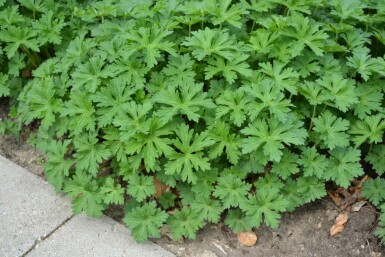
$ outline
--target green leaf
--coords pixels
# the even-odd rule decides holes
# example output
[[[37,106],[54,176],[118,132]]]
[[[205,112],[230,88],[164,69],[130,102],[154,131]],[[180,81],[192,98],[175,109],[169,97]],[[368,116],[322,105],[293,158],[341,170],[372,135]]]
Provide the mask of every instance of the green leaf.
[[[57,141],[51,141],[47,148],[48,152],[47,161],[44,163],[45,173],[48,182],[54,185],[57,190],[61,190],[63,186],[65,180],[69,175],[69,170],[75,162],[71,159],[65,157],[68,151],[68,147],[71,142],[70,140],[64,140],[63,142]]]
[[[380,205],[379,204],[384,202],[385,198],[385,189],[384,191],[385,185],[385,179],[381,178],[375,178],[377,179],[372,179],[364,181],[362,187],[362,196],[366,198],[372,203],[376,206]]]
[[[299,168],[297,163],[298,157],[297,155],[285,149],[284,148],[282,157],[280,161],[278,162],[274,162],[272,165],[271,172],[274,174],[278,175],[279,177],[283,179],[287,179],[289,177],[293,174],[295,174],[299,172]]]
[[[242,152],[240,150],[242,143],[240,136],[230,132],[230,126],[223,122],[217,122],[211,126],[209,130],[209,137],[216,142],[213,144],[209,153],[209,158],[212,159],[216,158],[220,156],[225,152],[228,160],[233,164],[237,164]]]
[[[109,158],[111,154],[109,150],[105,148],[105,145],[99,144],[99,140],[95,134],[82,134],[74,138],[74,143],[76,151],[75,155],[77,167],[78,169],[83,171],[86,173],[90,174],[94,177],[96,177],[98,172],[99,166],[101,163]]]
[[[313,201],[317,199],[320,199],[326,195],[325,183],[324,180],[321,180],[315,177],[302,177],[298,178],[297,183],[297,188],[298,192],[304,199],[306,203],[312,202]]]
[[[250,222],[250,220],[246,217],[245,213],[238,209],[233,209],[229,210],[225,219],[225,224],[235,233],[243,232],[246,231],[250,231],[255,225]]]
[[[246,214],[246,219],[250,219],[250,221],[255,227],[259,227],[263,221],[268,226],[273,228],[277,228],[279,224],[280,212],[285,211],[288,205],[288,201],[284,199],[282,195],[277,194],[277,192],[266,190],[257,190],[256,195],[250,195],[246,201],[241,202],[240,207]]]
[[[285,69],[283,68],[287,65],[286,64],[279,61],[274,60],[272,65],[270,62],[263,63],[259,63],[260,68],[261,66],[260,72],[266,74],[273,82],[275,87],[276,87],[281,91],[285,90],[284,89],[288,90],[291,94],[296,95],[297,93],[297,84],[299,75],[293,68],[289,67]]]
[[[224,116],[228,116],[231,122],[239,128],[246,119],[246,108],[247,104],[250,100],[246,98],[245,94],[244,94],[243,90],[239,89],[235,91],[225,90],[216,100],[217,107],[216,110],[216,119],[219,119]]]
[[[8,26],[0,31],[0,40],[5,42],[8,44],[4,48],[8,58],[12,58],[16,53],[19,48],[30,49],[36,52],[39,52],[39,41],[34,37],[37,35],[35,31],[28,27],[22,27]]]
[[[381,176],[382,175],[385,173],[385,157],[384,159],[385,153],[385,145],[374,145],[369,152],[366,157],[365,160],[369,162],[373,167],[377,174]]]
[[[8,85],[9,76],[0,72],[0,97],[4,96],[8,96],[10,93],[10,89]]]
[[[358,72],[365,81],[368,81],[369,77],[371,76],[373,71],[375,71],[378,67],[377,61],[366,53],[357,53],[353,52],[353,56],[347,58],[347,65],[350,67],[354,68],[356,72]]]
[[[141,206],[134,208],[130,211],[126,213],[123,222],[132,230],[132,235],[137,242],[143,242],[150,237],[159,238],[160,234],[159,230],[166,221],[168,217],[167,213],[163,211],[156,207],[156,202],[152,201],[148,203],[145,203]]]
[[[75,175],[64,183],[64,192],[68,193],[72,197],[73,211],[76,215],[77,214],[84,211],[87,215],[97,217],[101,217],[103,213],[102,212],[105,208],[103,204],[103,196],[100,191],[97,181],[85,172],[77,171]]]
[[[125,192],[124,188],[122,188],[120,184],[115,185],[114,179],[110,177],[107,177],[103,185],[100,189],[100,193],[104,195],[104,197],[103,201],[107,204],[116,204],[116,205],[120,204],[120,205],[124,203],[124,192]]]
[[[201,110],[205,109],[211,109],[215,107],[215,105],[211,99],[207,98],[207,93],[203,91],[203,82],[198,84],[190,84],[178,87],[179,88],[171,87],[170,85],[166,91],[160,92],[153,97],[153,100],[158,103],[162,104],[160,108],[156,111],[155,115],[159,116],[161,120],[166,123],[170,121],[174,116],[178,114],[182,114],[186,115],[188,119],[197,122],[201,116]]]
[[[243,181],[239,178],[230,174],[229,174],[219,177],[218,182],[213,193],[214,196],[219,198],[222,203],[224,208],[236,207],[240,205],[245,199],[245,195],[247,194],[251,187],[251,185]]]
[[[155,66],[162,55],[161,56],[161,52],[166,52],[172,55],[176,55],[176,51],[174,49],[174,43],[173,43],[164,39],[173,32],[154,25],[150,28],[142,27],[135,29],[131,30],[123,36],[130,42],[129,47],[131,52],[138,51],[144,55],[144,59],[149,69]]]
[[[131,100],[131,96],[135,93],[135,89],[127,85],[123,80],[119,79],[112,79],[106,87],[102,87],[98,92],[91,96],[92,100],[97,103],[96,106],[98,107],[96,111],[98,124],[101,127],[112,124],[113,120],[118,116],[120,117],[124,115],[129,107],[129,101]]]
[[[187,86],[193,84],[195,80],[194,77],[196,76],[196,72],[193,70],[195,62],[191,58],[189,54],[188,54],[183,55],[170,56],[169,61],[167,65],[162,71],[166,76],[167,74],[168,80],[172,83],[177,84],[183,86]]]
[[[295,38],[297,40],[293,43],[292,54],[293,57],[300,55],[303,49],[307,46],[318,56],[322,56],[324,51],[322,50],[326,43],[325,41],[328,37],[324,30],[319,29],[319,25],[314,25],[310,24],[308,17],[305,17],[301,15],[296,15],[291,17],[290,22],[290,26],[285,29],[282,34],[289,37]]]
[[[201,218],[213,223],[218,223],[220,219],[220,215],[224,209],[220,202],[217,200],[213,200],[207,197],[200,196],[200,197],[195,198],[193,203],[191,203],[191,209],[195,212],[200,214]]]
[[[354,109],[354,113],[359,119],[363,119],[368,116],[376,112],[384,112],[384,108],[382,106],[382,100],[384,96],[384,94],[377,88],[374,85],[367,83],[363,84],[359,84],[357,87],[356,91],[358,98],[358,102],[355,106]]]
[[[221,25],[225,23],[229,23],[231,25],[240,29],[242,25],[241,18],[242,20],[242,15],[246,14],[250,13],[249,12],[245,10],[243,5],[239,3],[233,5],[231,0],[226,0],[222,1],[216,0],[218,1],[206,1],[211,4],[209,6],[208,11],[212,17],[211,18],[213,24],[216,25]]]
[[[313,130],[318,132],[319,138],[326,144],[328,148],[333,149],[336,147],[345,147],[349,145],[349,136],[345,133],[349,128],[349,121],[335,116],[329,111],[325,111],[317,118],[313,120],[314,125]]]
[[[227,60],[221,57],[214,57],[208,58],[207,63],[209,64],[205,68],[205,79],[208,80],[214,77],[215,75],[222,74],[223,76],[229,84],[233,84],[238,77],[237,73],[242,76],[247,78],[252,76],[253,72],[248,63],[244,61],[250,56],[243,54],[237,54],[231,60]]]
[[[71,117],[70,120],[69,127],[72,133],[77,134],[77,135],[86,130],[91,132],[95,131],[95,114],[94,116],[95,111],[94,107],[88,94],[79,92],[75,92],[71,95],[71,99],[65,103],[65,108],[62,109],[61,115],[62,117],[67,116]]]
[[[202,197],[209,198],[212,193],[213,189],[214,191],[214,186],[213,186],[216,182],[218,178],[218,171],[214,169],[212,170],[206,171],[202,171],[202,170],[197,172],[197,183],[191,186],[191,191],[198,197]]]
[[[320,179],[324,178],[325,171],[328,169],[329,163],[328,159],[323,155],[318,153],[317,149],[313,146],[314,147],[307,147],[302,149],[302,153],[300,157],[297,162],[303,167],[303,174],[305,177],[309,177],[314,176]]]
[[[61,34],[61,30],[63,29],[66,24],[63,19],[55,19],[54,17],[54,13],[51,11],[47,11],[49,12],[44,13],[38,21],[33,22],[32,26],[39,36],[39,41],[41,44],[50,43],[56,44],[60,44],[62,40]]]
[[[208,56],[219,56],[229,60],[233,59],[237,50],[237,45],[234,39],[229,37],[227,30],[211,29],[207,27],[203,30],[193,31],[192,36],[187,38],[182,44],[183,45],[191,48],[193,56],[199,61]]]
[[[335,105],[337,108],[343,112],[345,112],[357,103],[358,103],[358,99],[357,94],[355,90],[355,82],[350,79],[343,79],[343,77],[338,74],[331,74],[322,78],[324,79],[316,79],[316,83],[324,87],[328,93],[327,96]]]
[[[54,81],[52,77],[46,77],[46,78],[34,80],[31,85],[33,85],[31,89],[27,94],[27,102],[29,106],[29,117],[25,117],[27,122],[31,122],[35,118],[41,119],[41,125],[42,129],[47,129],[55,122],[56,118],[56,113],[65,112],[65,109],[63,109],[63,104],[60,98],[57,97],[55,87]]]
[[[347,188],[352,180],[357,177],[364,174],[362,166],[360,165],[361,153],[359,150],[349,147],[347,148],[336,148],[330,152],[331,155],[329,168],[327,169],[325,174],[325,178],[333,180],[336,184],[342,187]]]
[[[203,227],[204,222],[199,213],[195,212],[189,208],[185,207],[180,210],[176,210],[172,216],[170,216],[167,222],[171,229],[172,235],[174,240],[178,240],[183,236],[191,239],[195,239],[197,230]]]
[[[383,119],[383,115],[379,114],[378,115],[366,117],[363,121],[358,120],[352,127],[349,131],[350,134],[353,135],[352,141],[355,143],[356,147],[360,146],[362,143],[366,142],[373,143],[377,143],[382,142],[382,138],[383,132],[385,128],[385,122]]]
[[[154,181],[152,176],[148,176],[133,174],[132,174],[128,176],[128,180],[127,193],[133,197],[139,202],[141,202],[146,199],[146,198],[155,194],[155,190]]]
[[[263,111],[267,111],[273,116],[281,122],[285,122],[289,115],[291,111],[290,107],[294,107],[293,106],[288,98],[287,100],[283,93],[279,91],[278,87],[275,87],[273,82],[269,80],[265,79],[259,84],[253,84],[245,86],[242,89],[254,100],[246,104],[251,120],[258,118]]]
[[[159,197],[158,201],[162,208],[167,209],[174,207],[175,203],[176,197],[172,192],[165,192]]]
[[[284,193],[284,197],[288,202],[287,211],[291,212],[292,211],[297,207],[304,204],[305,202],[303,195],[298,192],[298,182],[289,178],[285,182],[285,184],[282,190],[283,195]]]
[[[303,145],[307,136],[307,132],[303,127],[303,123],[297,120],[295,116],[290,115],[285,123],[279,123],[275,118],[263,119],[257,119],[247,127],[241,130],[241,133],[247,136],[244,140],[243,150],[243,154],[257,150],[262,147],[264,155],[269,156],[270,159],[279,163],[283,154],[282,149],[284,149],[284,144],[289,145]]]
[[[214,141],[208,137],[207,133],[204,132],[200,134],[194,134],[194,130],[190,130],[188,126],[184,124],[182,124],[174,130],[177,138],[172,140],[175,148],[168,156],[168,161],[165,165],[165,172],[167,175],[180,174],[182,181],[187,181],[190,183],[195,184],[197,180],[197,177],[194,171],[204,170],[203,171],[210,169],[209,158],[203,157],[204,153],[204,149],[212,145]]]

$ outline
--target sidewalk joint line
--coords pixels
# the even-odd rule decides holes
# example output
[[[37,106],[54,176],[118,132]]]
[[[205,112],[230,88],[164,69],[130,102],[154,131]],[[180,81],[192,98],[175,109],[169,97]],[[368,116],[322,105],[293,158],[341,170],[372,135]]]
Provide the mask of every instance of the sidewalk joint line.
[[[21,257],[25,257],[32,251],[36,248],[38,244],[46,240],[47,239],[59,229],[63,226],[75,216],[76,215],[71,215],[71,216],[67,218],[61,223],[57,226],[50,232],[46,235],[39,238],[35,240],[35,242],[26,252],[21,255]]]

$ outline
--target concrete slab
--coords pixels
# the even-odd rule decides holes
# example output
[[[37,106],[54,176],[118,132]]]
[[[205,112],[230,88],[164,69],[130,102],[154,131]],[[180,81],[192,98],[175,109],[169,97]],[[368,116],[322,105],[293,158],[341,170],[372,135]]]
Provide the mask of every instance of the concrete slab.
[[[26,257],[40,257],[44,256],[55,257],[78,256],[87,257],[159,257],[171,257],[175,255],[151,242],[137,244],[129,234],[129,230],[121,224],[105,216],[101,219],[93,219],[82,214],[74,217],[61,227],[46,240],[38,244]]]
[[[36,242],[48,235],[64,222],[72,216],[71,204],[69,200],[56,194],[52,186],[42,179],[20,167],[0,155],[0,256],[12,257],[15,256],[21,256],[30,249]]]

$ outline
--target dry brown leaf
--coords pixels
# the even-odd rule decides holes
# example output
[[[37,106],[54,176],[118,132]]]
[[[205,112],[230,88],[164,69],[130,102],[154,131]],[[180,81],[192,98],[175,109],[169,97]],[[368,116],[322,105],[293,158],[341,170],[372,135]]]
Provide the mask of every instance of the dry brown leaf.
[[[155,197],[158,198],[162,196],[165,192],[169,191],[169,186],[163,184],[162,182],[155,178],[154,180],[155,192]]]
[[[327,192],[328,194],[331,198],[335,204],[335,205],[339,206],[342,200],[338,193],[334,191],[330,191],[328,190]]]
[[[334,225],[331,227],[330,231],[330,235],[333,236],[337,234],[342,232],[343,231],[348,220],[348,213],[341,213],[336,217]]]
[[[257,240],[257,236],[254,232],[250,231],[246,232],[241,232],[237,234],[237,237],[239,241],[242,245],[248,246],[252,246],[256,244]]]
[[[360,201],[358,202],[357,202],[353,205],[351,210],[355,212],[361,211],[359,210],[368,202],[364,201]]]

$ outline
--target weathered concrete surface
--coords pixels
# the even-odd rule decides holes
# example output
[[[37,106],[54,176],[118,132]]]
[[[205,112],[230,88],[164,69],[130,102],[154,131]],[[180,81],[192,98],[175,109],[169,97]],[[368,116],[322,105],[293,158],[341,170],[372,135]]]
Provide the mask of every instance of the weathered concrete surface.
[[[37,176],[27,171],[1,156],[0,157],[0,256],[8,256],[6,257],[20,256],[29,250],[37,241],[51,233],[66,220],[72,216],[71,204],[69,200],[61,196],[56,194],[52,186]]]
[[[147,242],[142,244],[137,244],[131,237],[127,228],[108,217],[105,216],[101,219],[93,219],[82,214],[74,217],[59,229],[46,240],[38,244],[36,248],[26,255],[28,257],[40,257],[44,256],[57,257],[71,256],[94,257],[170,257],[174,255],[157,245],[151,242]]]

